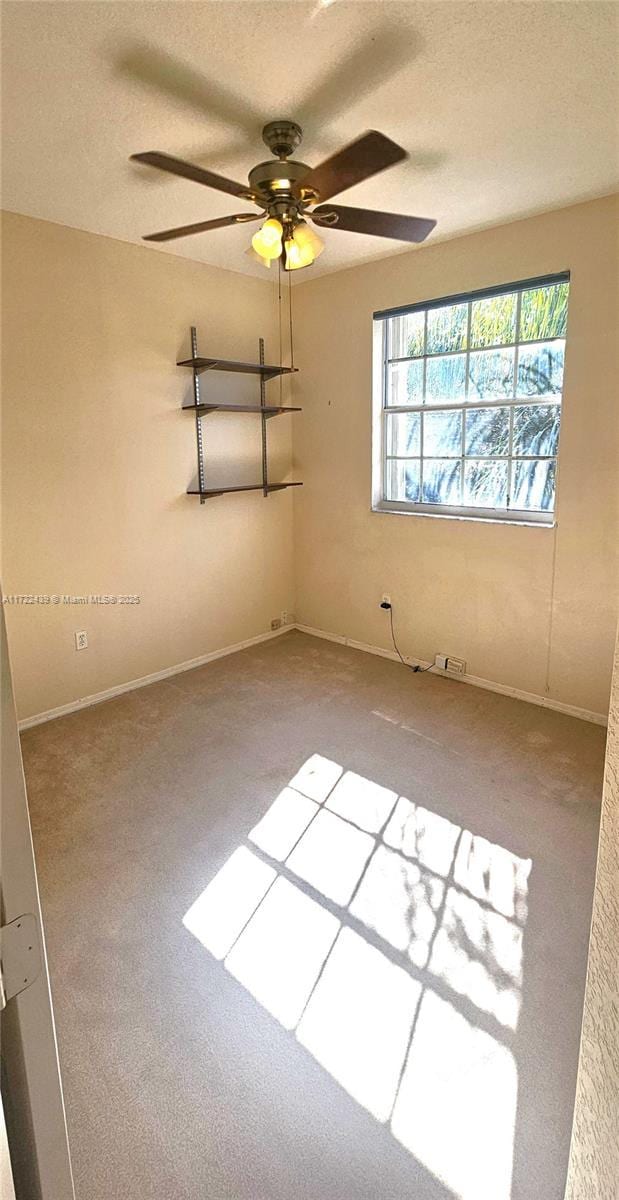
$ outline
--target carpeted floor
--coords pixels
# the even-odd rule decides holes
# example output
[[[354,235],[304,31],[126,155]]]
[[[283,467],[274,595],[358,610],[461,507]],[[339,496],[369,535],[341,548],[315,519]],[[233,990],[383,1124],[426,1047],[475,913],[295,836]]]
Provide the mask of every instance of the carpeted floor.
[[[22,740],[45,919],[78,1200],[541,1200],[562,1200],[567,1162],[592,897],[605,731],[590,724],[293,632],[278,639],[26,732]]]

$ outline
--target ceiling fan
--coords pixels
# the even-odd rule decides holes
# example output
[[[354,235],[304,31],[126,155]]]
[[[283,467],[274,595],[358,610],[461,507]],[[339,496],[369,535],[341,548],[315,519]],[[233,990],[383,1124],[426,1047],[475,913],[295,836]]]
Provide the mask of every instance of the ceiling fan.
[[[303,137],[301,126],[291,120],[276,120],[265,125],[262,134],[265,143],[276,157],[253,168],[248,175],[249,187],[164,153],[153,151],[131,155],[133,160],[194,181],[257,205],[260,213],[239,213],[147,235],[143,240],[162,242],[227,226],[263,220],[260,230],[254,235],[249,253],[266,266],[281,258],[285,270],[294,270],[310,265],[325,247],[307,219],[315,225],[417,243],[422,242],[437,224],[434,220],[326,203],[332,197],[408,157],[406,151],[378,131],[369,131],[314,168],[291,158]]]

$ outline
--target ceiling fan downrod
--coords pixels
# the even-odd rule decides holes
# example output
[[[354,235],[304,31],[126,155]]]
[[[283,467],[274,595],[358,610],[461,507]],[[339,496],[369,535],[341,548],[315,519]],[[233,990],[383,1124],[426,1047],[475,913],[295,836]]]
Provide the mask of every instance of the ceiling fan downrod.
[[[263,141],[277,158],[285,159],[291,156],[296,148],[300,145],[303,138],[302,128],[295,122],[287,119],[280,119],[269,122],[263,127],[262,134]]]

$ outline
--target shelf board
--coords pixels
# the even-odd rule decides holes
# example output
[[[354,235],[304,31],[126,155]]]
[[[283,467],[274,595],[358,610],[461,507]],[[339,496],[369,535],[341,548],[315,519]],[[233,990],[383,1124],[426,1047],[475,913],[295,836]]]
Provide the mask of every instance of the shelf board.
[[[184,411],[190,411],[202,415],[217,411],[244,413],[258,413],[270,417],[284,413],[302,411],[300,407],[269,405],[262,406],[259,404],[243,405],[231,403],[201,403],[196,406],[193,402],[182,405]]]
[[[266,380],[274,377],[297,372],[298,368],[276,365],[245,362],[199,356],[177,362],[177,366],[187,366],[200,373],[209,370],[262,375]]]
[[[200,496],[202,498],[210,498],[228,493],[252,491],[263,491],[263,484],[256,484],[254,485],[242,485],[207,489],[200,491],[199,487],[191,487],[187,490],[187,494]],[[290,482],[288,483],[269,483],[267,486],[267,492],[272,492],[291,487],[303,486],[301,482]]]

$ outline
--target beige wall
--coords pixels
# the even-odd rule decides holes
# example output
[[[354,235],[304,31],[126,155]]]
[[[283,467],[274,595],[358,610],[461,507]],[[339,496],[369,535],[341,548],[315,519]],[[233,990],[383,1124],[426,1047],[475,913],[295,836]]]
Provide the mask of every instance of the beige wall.
[[[618,639],[612,689],[599,847],[591,932],[580,1058],[566,1200],[616,1200],[619,1175],[619,1142],[617,1136],[619,1125],[619,643]]]
[[[136,246],[7,213],[3,220],[3,561],[5,594],[140,594],[139,607],[8,606],[7,615],[19,715],[22,719],[270,630],[270,618],[292,608],[292,493],[228,496],[201,504],[184,493],[196,469],[193,417],[178,411],[192,378],[174,364],[189,353],[189,325],[197,324],[200,351],[255,361],[259,334],[266,336],[267,354],[278,357],[276,306],[273,285]],[[260,418],[216,415],[203,422],[212,481],[257,481],[260,477]],[[291,417],[280,417],[268,423],[273,479],[286,478],[290,464]],[[259,401],[256,377],[210,376],[204,386],[222,397]],[[72,635],[85,628],[90,648],[76,653]]]
[[[383,590],[392,595],[398,639],[405,653],[429,660],[439,651],[466,658],[469,674],[601,714],[607,712],[618,593],[619,410],[618,263],[619,197],[613,197],[434,245],[305,283],[297,292],[299,391],[304,410],[294,430],[296,466],[306,486],[295,498],[296,608],[298,620],[310,626],[382,647],[390,647],[387,617],[378,607]],[[556,530],[416,516],[371,513],[371,359],[373,311],[566,269],[572,272],[566,360]]]

